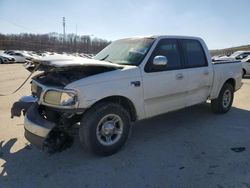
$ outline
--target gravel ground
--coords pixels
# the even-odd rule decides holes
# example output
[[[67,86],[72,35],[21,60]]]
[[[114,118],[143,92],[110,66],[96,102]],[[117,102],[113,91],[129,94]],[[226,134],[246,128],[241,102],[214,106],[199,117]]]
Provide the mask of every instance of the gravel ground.
[[[250,87],[250,77],[243,80],[244,84],[241,90],[236,93],[232,109],[229,113],[222,115],[213,114],[208,104],[199,105],[146,120],[134,124],[131,136],[124,148],[118,153],[112,156],[101,158],[88,153],[81,149],[78,138],[72,147],[60,153],[49,155],[40,151],[28,143],[23,136],[23,117],[10,119],[10,109],[14,101],[18,100],[23,95],[29,95],[30,87],[28,83],[16,94],[0,98],[0,187],[6,188],[13,187],[116,187],[159,187],[182,188],[201,188],[205,187],[218,188],[250,188]],[[0,65],[0,93],[7,93],[12,91],[28,76],[28,72],[20,65]]]

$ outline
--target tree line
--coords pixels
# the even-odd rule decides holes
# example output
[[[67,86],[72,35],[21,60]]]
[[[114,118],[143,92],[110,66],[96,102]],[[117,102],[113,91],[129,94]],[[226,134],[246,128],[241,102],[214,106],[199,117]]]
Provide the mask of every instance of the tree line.
[[[217,55],[231,55],[233,52],[238,51],[250,51],[250,45],[242,45],[244,46],[239,46],[230,48],[215,50],[211,50],[210,52],[212,56]]]
[[[42,52],[45,51],[58,52],[62,52],[75,53],[73,52],[83,53],[94,54],[98,52],[108,45],[110,41],[98,38],[93,38],[89,35],[81,35],[81,36],[73,34],[68,34],[65,36],[61,34],[56,33],[42,34],[37,34],[24,33],[20,34],[0,34],[0,50],[22,50]]]

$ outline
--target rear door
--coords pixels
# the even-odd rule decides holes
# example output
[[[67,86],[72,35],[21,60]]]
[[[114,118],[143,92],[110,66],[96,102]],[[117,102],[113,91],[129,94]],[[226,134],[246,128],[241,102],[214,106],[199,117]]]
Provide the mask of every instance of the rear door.
[[[186,95],[187,94],[188,78],[183,66],[184,66],[179,43],[177,39],[161,39],[158,43],[151,55],[147,63],[142,71],[143,86],[144,92],[144,100],[146,116],[149,117],[167,112],[185,107]],[[165,56],[168,60],[167,66],[159,68],[160,67],[154,67],[153,62],[153,58],[160,55]]]
[[[190,106],[196,104],[201,103],[206,101],[209,95],[213,80],[213,69],[211,64],[208,64],[206,56],[203,48],[201,44],[198,40],[192,39],[182,39],[181,42],[182,50],[185,58],[185,70],[187,74],[188,78],[188,93],[186,97],[187,101],[187,106]]]

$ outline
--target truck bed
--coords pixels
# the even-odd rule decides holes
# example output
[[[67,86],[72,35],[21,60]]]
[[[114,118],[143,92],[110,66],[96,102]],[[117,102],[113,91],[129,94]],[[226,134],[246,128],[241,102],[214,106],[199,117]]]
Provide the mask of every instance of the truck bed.
[[[213,86],[211,89],[210,95],[210,99],[214,99],[218,97],[220,89],[226,81],[230,79],[230,78],[234,78],[235,90],[236,91],[241,88],[242,82],[241,84],[242,74],[242,65],[241,61],[214,61],[216,62],[212,62],[214,66],[213,67],[213,75],[214,73],[213,82]]]

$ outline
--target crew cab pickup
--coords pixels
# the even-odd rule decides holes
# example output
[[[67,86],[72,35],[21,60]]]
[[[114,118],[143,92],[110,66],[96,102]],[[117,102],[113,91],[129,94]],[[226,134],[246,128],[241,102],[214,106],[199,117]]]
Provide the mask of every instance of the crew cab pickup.
[[[242,66],[240,61],[222,61],[212,63],[209,51],[205,43],[201,38],[178,36],[151,36],[147,37],[137,37],[118,40],[113,42],[91,59],[66,56],[50,56],[33,62],[33,67],[43,72],[32,78],[31,88],[33,100],[26,97],[19,102],[34,102],[26,111],[24,120],[25,136],[32,144],[51,152],[64,149],[72,142],[72,132],[78,132],[81,144],[86,148],[99,155],[111,155],[118,151],[124,144],[128,137],[132,122],[206,102],[211,101],[212,110],[217,113],[225,113],[229,111],[233,102],[234,94],[241,86]]]

